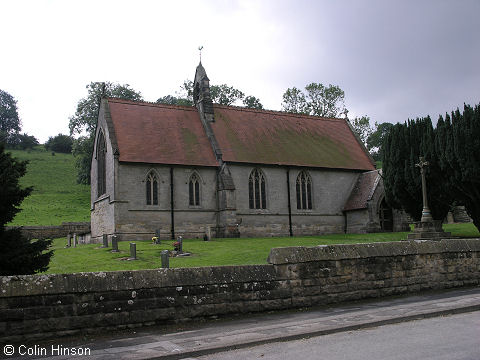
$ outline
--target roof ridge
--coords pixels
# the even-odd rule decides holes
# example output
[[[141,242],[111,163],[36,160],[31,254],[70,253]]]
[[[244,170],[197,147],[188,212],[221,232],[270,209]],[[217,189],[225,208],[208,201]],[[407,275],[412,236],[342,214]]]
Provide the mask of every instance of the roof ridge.
[[[192,111],[192,110],[196,111],[197,110],[195,106],[181,105],[168,104],[152,102],[144,101],[139,101],[120,98],[112,97],[106,97],[107,100],[112,102],[128,104],[140,106],[150,106],[164,108],[177,109],[188,110]]]
[[[214,103],[214,108],[219,108],[230,109],[240,111],[252,112],[265,113],[269,113],[276,114],[282,116],[287,116],[292,117],[290,116],[301,118],[308,118],[314,120],[338,121],[344,121],[347,119],[340,118],[328,117],[324,117],[313,115],[297,113],[293,113],[279,110],[261,109],[249,108],[240,106],[232,105],[226,105],[218,104]]]

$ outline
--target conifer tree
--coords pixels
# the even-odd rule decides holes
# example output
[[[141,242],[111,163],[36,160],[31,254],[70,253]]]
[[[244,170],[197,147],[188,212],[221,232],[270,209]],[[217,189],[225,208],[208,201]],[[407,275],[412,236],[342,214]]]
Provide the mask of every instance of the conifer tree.
[[[457,202],[464,205],[475,226],[480,230],[480,104],[473,107],[469,105],[464,105],[463,114],[458,109],[449,115],[447,113],[444,120],[441,115],[437,124],[436,139],[435,143],[440,167],[445,178],[448,182],[449,191],[453,194]]]
[[[415,165],[419,160],[422,155],[429,164],[426,169],[427,191],[428,201],[433,218],[441,220],[445,218],[452,202],[452,195],[448,190],[448,185],[440,168],[437,154],[435,150],[435,132],[430,117],[409,120],[404,124],[396,124],[388,134],[383,145],[383,173],[386,197],[387,202],[394,208],[403,209],[417,221],[421,218],[423,205],[422,200],[422,188],[419,170]]]
[[[26,196],[30,194],[33,188],[21,188],[19,184],[19,180],[26,172],[26,162],[16,161],[9,153],[5,153],[4,146],[0,143],[0,250],[0,276],[9,275],[31,274],[41,271],[45,271],[48,267],[52,252],[46,252],[47,248],[51,244],[51,240],[39,240],[31,242],[22,235],[19,229],[6,229],[5,224],[13,220],[16,213],[21,210],[18,207]]]

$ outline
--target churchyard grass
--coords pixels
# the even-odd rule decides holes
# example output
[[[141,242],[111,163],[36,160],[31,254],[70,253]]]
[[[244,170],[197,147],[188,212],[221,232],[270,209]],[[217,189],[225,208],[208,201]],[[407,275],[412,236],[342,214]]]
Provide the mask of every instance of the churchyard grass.
[[[32,151],[14,150],[7,150],[12,156],[21,160],[28,160],[27,173],[20,181],[22,187],[33,186],[35,190],[22,203],[20,207],[22,211],[18,213],[12,222],[8,224],[16,226],[25,225],[59,225],[63,222],[77,222],[90,221],[90,213],[89,209],[90,199],[90,186],[76,184],[76,173],[72,154],[55,153],[53,157],[51,152],[45,150],[43,146],[37,146]]]
[[[308,237],[241,238],[217,239],[206,242],[201,239],[185,239],[183,246],[184,252],[190,252],[192,256],[170,258],[170,268],[183,267],[261,264],[267,264],[266,260],[271,248],[293,246],[308,246],[373,242],[397,241],[406,239],[407,232],[399,233],[342,234]],[[137,260],[129,261],[129,242],[119,242],[119,253],[111,253],[111,248],[101,248],[99,244],[80,245],[75,248],[65,248],[66,238],[54,240],[53,248],[55,253],[47,273],[66,273],[98,271],[132,270],[161,268],[160,252],[165,249],[173,250],[173,240],[162,240],[160,245],[155,245],[148,241],[135,241],[137,250]],[[480,235],[473,224],[453,224],[444,226],[446,231],[451,231],[453,236],[472,237],[480,237]]]

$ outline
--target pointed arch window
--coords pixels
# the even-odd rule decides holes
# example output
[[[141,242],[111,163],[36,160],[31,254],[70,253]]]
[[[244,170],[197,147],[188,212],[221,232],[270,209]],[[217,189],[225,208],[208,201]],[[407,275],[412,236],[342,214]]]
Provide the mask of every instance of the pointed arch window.
[[[251,173],[249,177],[249,209],[266,209],[266,192],[265,177],[263,173],[258,169],[254,169]]]
[[[193,173],[189,181],[189,205],[192,206],[199,206],[200,204],[200,179],[198,175],[199,174]]]
[[[312,210],[312,182],[310,177],[308,173],[304,171],[301,171],[297,178],[296,185],[297,209],[306,210]]]
[[[153,171],[148,174],[146,182],[146,201],[147,205],[158,205],[158,180],[156,175]]]
[[[98,136],[97,143],[97,198],[106,193],[106,148],[105,139],[104,135],[102,131],[100,131]]]

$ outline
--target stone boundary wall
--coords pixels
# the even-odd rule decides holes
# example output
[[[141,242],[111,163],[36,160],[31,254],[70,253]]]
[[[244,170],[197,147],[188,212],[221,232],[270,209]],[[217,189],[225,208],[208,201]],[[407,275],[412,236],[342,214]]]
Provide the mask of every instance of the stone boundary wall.
[[[169,323],[225,315],[313,306],[345,301],[453,287],[480,285],[480,238],[467,240],[416,241],[346,245],[278,248],[272,249],[266,265],[210,267],[45,275],[31,275],[0,277],[0,338],[5,341],[19,341],[27,339],[47,338],[139,326]]]
[[[7,229],[16,228],[20,228],[23,235],[29,239],[38,239],[57,238],[66,237],[69,233],[72,234],[76,233],[79,234],[85,234],[90,233],[90,222],[65,222],[58,226],[18,226],[7,227]]]

